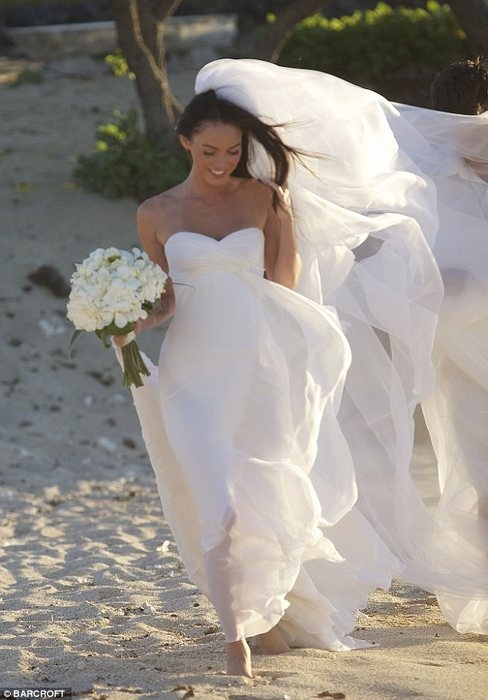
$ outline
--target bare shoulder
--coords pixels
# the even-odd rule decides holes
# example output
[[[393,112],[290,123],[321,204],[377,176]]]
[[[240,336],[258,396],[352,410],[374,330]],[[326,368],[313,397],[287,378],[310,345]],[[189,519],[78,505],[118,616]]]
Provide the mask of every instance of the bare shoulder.
[[[252,196],[260,199],[264,202],[269,202],[272,197],[273,189],[268,185],[259,180],[254,178],[248,179],[243,179],[241,184],[241,188]]]
[[[137,221],[140,232],[143,236],[152,236],[164,241],[167,234],[165,230],[165,225],[171,218],[172,213],[176,204],[181,198],[180,185],[178,185],[167,191],[149,198],[140,204],[137,211]]]
[[[255,178],[243,180],[240,188],[249,206],[249,210],[256,212],[263,222],[267,219],[270,209],[272,206],[273,190],[270,186]]]
[[[169,208],[174,200],[179,195],[177,193],[179,186],[177,186],[167,191],[149,198],[141,203],[138,208],[137,213],[138,219],[144,220],[149,222],[153,219],[159,219],[162,213]]]

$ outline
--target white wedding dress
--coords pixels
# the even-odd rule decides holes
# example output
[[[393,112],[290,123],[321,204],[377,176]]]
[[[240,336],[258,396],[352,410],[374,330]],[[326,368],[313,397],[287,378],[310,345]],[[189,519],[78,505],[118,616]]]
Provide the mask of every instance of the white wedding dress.
[[[292,200],[298,246],[304,267],[296,290],[318,303],[332,304],[337,311],[353,355],[337,417],[353,459],[357,496],[354,509],[343,509],[341,518],[330,533],[345,558],[361,564],[362,575],[385,579],[398,572],[386,558],[373,556],[363,543],[379,537],[402,564],[402,575],[409,581],[433,590],[434,583],[451,585],[452,568],[438,572],[432,562],[433,519],[419,492],[411,468],[414,433],[413,415],[416,405],[433,390],[435,376],[431,359],[438,313],[443,297],[442,278],[431,250],[438,225],[435,186],[421,168],[432,152],[431,145],[396,107],[379,95],[323,73],[282,67],[256,60],[218,60],[204,67],[196,78],[196,92],[212,89],[272,124],[282,124],[278,131],[285,142],[311,155],[293,167],[288,183]],[[271,165],[260,147],[253,143],[251,173],[265,181],[271,177]],[[324,512],[335,502],[327,484],[316,485]],[[369,526],[359,537],[357,523],[359,513]]]
[[[264,632],[279,623],[290,645],[344,650],[366,645],[346,635],[354,626],[354,613],[377,585],[389,586],[388,572],[396,562],[359,514],[354,515],[357,532],[356,546],[378,563],[378,575],[362,574],[362,566],[351,557],[346,563],[326,535],[329,528],[354,506],[356,491],[350,456],[335,415],[350,359],[349,348],[333,311],[264,278],[264,234],[258,227],[239,229],[219,241],[196,232],[183,231],[173,234],[164,246],[176,292],[176,312],[164,339],[158,369],[149,363],[152,375],[132,393],[157,481],[163,508],[191,580],[209,597],[216,609],[228,643]],[[328,492],[329,507],[324,511],[311,477]]]
[[[446,594],[469,596],[459,551],[449,551],[418,491],[411,470],[415,406],[430,394],[434,386],[432,351],[443,286],[431,249],[437,228],[436,188],[423,171],[432,154],[431,144],[399,110],[378,95],[324,74],[281,67],[259,61],[222,59],[204,67],[197,78],[196,92],[211,89],[278,127],[287,144],[319,155],[294,164],[289,179],[302,271],[296,293],[263,279],[263,233],[255,228],[237,230],[220,242],[195,232],[174,233],[165,247],[172,277],[176,282],[176,311],[163,344],[159,366],[133,395],[156,478],[162,504],[190,578],[214,603],[228,642],[266,631],[278,622],[291,645],[347,650],[360,644],[346,636],[354,626],[354,612],[376,586],[388,587],[392,575],[402,573],[407,580]],[[259,146],[251,142],[251,174],[265,181],[273,177],[270,162]]]
[[[402,578],[436,593],[447,620],[459,631],[487,632],[488,599],[486,439],[487,370],[486,355],[487,187],[476,171],[486,180],[488,169],[487,115],[463,117],[392,104],[378,95],[326,74],[281,67],[258,61],[222,59],[204,67],[197,78],[196,91],[211,89],[274,124],[283,123],[280,133],[287,143],[320,156],[294,168],[289,183],[296,220],[297,237],[304,268],[297,290],[317,301],[335,306],[353,354],[338,418],[353,459],[358,496],[354,509],[345,512],[330,534],[347,560],[362,561],[362,574],[388,575],[384,558],[376,558],[354,546],[357,538],[355,516],[359,511],[403,565]],[[414,432],[413,411],[422,401],[439,459],[441,499],[434,513],[426,502],[411,463]],[[259,148],[254,149],[253,174],[267,180],[271,168]],[[327,510],[327,488],[319,490],[322,506]],[[445,297],[439,266],[446,283]],[[440,311],[439,333],[435,332]]]

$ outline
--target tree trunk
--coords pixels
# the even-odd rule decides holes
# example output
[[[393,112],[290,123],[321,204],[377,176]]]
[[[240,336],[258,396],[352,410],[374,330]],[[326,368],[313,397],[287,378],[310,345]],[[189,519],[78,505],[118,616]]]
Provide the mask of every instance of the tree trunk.
[[[164,36],[165,23],[168,16],[174,11],[181,0],[173,0],[173,2],[159,3],[160,7],[154,13],[147,0],[111,0],[117,28],[118,43],[131,71],[135,74],[136,85],[143,111],[147,138],[156,143],[162,143],[172,150],[177,147],[174,135],[174,124],[181,111],[181,107],[172,92],[169,82],[165,57]]]
[[[481,55],[488,58],[488,0],[448,0],[451,7],[468,38],[468,42],[474,55]]]
[[[282,49],[292,33],[294,27],[298,22],[320,10],[324,4],[324,0],[319,1],[315,0],[296,0],[291,3],[277,15],[276,21],[269,25],[258,42],[256,48],[256,57],[273,62],[277,61]]]

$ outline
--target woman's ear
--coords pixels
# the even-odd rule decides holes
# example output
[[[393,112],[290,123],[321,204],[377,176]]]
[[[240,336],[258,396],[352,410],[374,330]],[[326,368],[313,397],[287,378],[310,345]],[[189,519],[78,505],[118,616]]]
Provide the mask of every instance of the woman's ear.
[[[191,140],[186,137],[180,134],[179,139],[180,143],[184,149],[189,151],[191,147]]]

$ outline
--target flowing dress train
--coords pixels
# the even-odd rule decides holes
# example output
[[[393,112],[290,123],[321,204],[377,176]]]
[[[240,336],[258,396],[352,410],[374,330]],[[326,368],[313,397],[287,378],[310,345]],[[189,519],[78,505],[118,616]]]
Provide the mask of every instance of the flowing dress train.
[[[447,620],[459,631],[487,632],[488,580],[486,501],[487,497],[486,456],[487,373],[486,356],[487,245],[486,226],[488,164],[487,115],[459,116],[390,103],[379,95],[323,73],[286,68],[259,61],[222,59],[205,66],[197,77],[196,91],[212,89],[271,123],[278,124],[284,141],[312,155],[294,167],[289,180],[303,270],[297,291],[318,302],[334,305],[353,353],[337,418],[353,459],[358,496],[355,508],[344,512],[330,534],[347,560],[361,561],[362,576],[369,570],[376,577],[387,560],[355,545],[358,513],[403,564],[402,578],[436,593]],[[441,499],[434,513],[425,501],[412,469],[415,406],[422,402],[438,457]],[[273,176],[270,162],[257,144],[253,148],[252,174],[265,180]],[[332,491],[324,486],[315,470],[310,473],[325,512],[330,505]],[[383,568],[385,578],[394,571]]]
[[[433,555],[439,569],[446,571],[446,583],[435,588],[440,606],[449,622],[460,632],[488,633],[488,276],[488,114],[472,116],[451,114],[399,105],[399,110],[432,145],[430,157],[420,165],[435,180],[438,196],[439,230],[433,250],[444,280],[445,296],[440,313],[433,354],[437,376],[434,390],[421,404],[438,462],[440,497],[435,514]]]
[[[265,632],[279,623],[290,644],[344,650],[367,645],[346,635],[355,626],[354,610],[365,603],[369,592],[378,585],[389,586],[388,575],[362,575],[360,564],[344,560],[326,533],[353,505],[357,494],[349,452],[337,422],[336,411],[350,359],[349,349],[334,311],[264,278],[264,238],[262,230],[252,227],[235,231],[221,241],[193,232],[182,231],[172,235],[165,248],[176,292],[176,311],[164,340],[159,363],[141,388],[133,389],[134,400],[157,481],[163,508],[190,578],[213,601],[228,643]],[[396,562],[374,533],[365,538],[360,514],[356,533],[376,558],[383,557],[379,571],[389,570]],[[324,488],[337,495],[324,511],[310,476],[312,471],[318,475]],[[320,572],[320,585],[314,585],[313,570]]]
[[[408,581],[432,589],[439,578],[432,556],[433,519],[416,487],[411,468],[414,433],[413,415],[416,405],[433,390],[435,375],[431,357],[438,314],[443,295],[442,279],[431,249],[438,227],[435,184],[422,168],[433,152],[429,142],[396,107],[381,96],[324,73],[283,67],[251,59],[222,59],[206,65],[196,78],[196,92],[214,88],[218,95],[236,103],[279,128],[283,140],[307,155],[294,164],[289,180],[298,244],[303,265],[297,291],[319,303],[331,304],[336,310],[353,354],[337,419],[352,456],[358,495],[355,508],[345,512],[329,534],[338,543],[345,560],[360,563],[362,574],[390,576],[398,572],[384,556],[375,557],[368,548],[357,545],[357,518],[362,517],[370,527],[364,530],[363,542],[379,537],[402,564],[402,574]],[[266,181],[272,177],[272,165],[258,144],[253,144],[251,168],[254,175]],[[322,483],[319,473],[312,469],[311,477],[325,512],[337,496]]]

